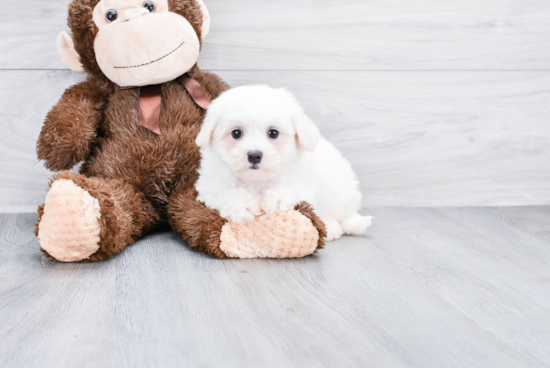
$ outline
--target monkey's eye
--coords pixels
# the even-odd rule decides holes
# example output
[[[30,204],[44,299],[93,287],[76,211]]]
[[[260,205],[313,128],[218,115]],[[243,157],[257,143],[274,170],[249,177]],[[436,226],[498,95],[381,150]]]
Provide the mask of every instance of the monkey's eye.
[[[234,139],[238,139],[242,137],[243,134],[242,131],[237,129],[237,130],[232,131],[232,136]]]
[[[143,5],[144,8],[148,9],[150,13],[154,12],[155,8],[155,4],[151,1],[146,1]]]
[[[106,18],[108,22],[112,22],[116,20],[118,16],[118,14],[116,10],[112,9],[106,12]]]
[[[275,130],[276,129],[272,129],[268,132],[268,136],[273,139],[274,139],[278,138],[279,134],[279,131]]]

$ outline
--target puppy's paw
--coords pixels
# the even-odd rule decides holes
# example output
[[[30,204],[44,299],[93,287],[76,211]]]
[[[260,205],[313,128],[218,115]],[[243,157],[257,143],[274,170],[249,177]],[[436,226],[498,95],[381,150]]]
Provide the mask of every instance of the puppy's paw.
[[[262,215],[264,213],[261,208],[259,200],[257,197],[255,197],[251,199],[246,203],[246,210],[250,213],[255,217],[256,216]]]
[[[358,214],[354,214],[342,222],[341,223],[342,228],[345,234],[354,235],[358,235],[364,233],[367,228],[371,226],[373,218],[372,216],[362,216]]]
[[[241,208],[243,209],[238,210],[232,214],[226,217],[231,222],[238,224],[245,224],[253,220],[255,217],[254,213],[245,208]]]
[[[255,219],[255,217],[260,215],[263,213],[260,206],[259,202],[255,198],[246,202],[244,206],[235,209],[230,213],[226,216],[221,215],[227,218],[228,220],[237,224],[245,224]]]
[[[261,203],[261,209],[265,214],[270,215],[280,212],[284,212],[293,209],[299,201],[298,199],[291,190],[278,189],[276,190],[270,190],[265,193]]]
[[[323,219],[324,223],[325,223],[327,232],[326,241],[333,241],[338,239],[341,238],[344,233],[342,227],[338,221],[334,219]]]

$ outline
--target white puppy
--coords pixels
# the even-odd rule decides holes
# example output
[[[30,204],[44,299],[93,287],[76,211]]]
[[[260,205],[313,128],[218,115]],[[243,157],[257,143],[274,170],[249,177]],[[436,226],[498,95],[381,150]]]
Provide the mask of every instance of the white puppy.
[[[289,210],[302,201],[308,202],[326,225],[328,234],[327,240],[336,240],[344,234],[361,234],[370,224],[372,218],[359,215],[362,196],[358,189],[358,182],[350,164],[332,144],[320,136],[319,130],[308,117],[292,95],[284,89],[274,89],[267,86],[246,86],[232,89],[219,96],[209,107],[202,129],[195,142],[202,150],[202,160],[197,183],[198,198],[211,208],[218,210],[222,216],[233,222],[242,224],[254,219],[256,215],[273,213]]]

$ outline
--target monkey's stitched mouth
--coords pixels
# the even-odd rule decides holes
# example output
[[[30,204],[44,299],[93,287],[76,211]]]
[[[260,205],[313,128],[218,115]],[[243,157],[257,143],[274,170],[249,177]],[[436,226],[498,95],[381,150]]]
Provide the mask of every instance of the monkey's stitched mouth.
[[[142,64],[133,66],[114,66],[113,68],[117,69],[130,68],[135,68],[149,65],[159,61],[165,58],[176,51],[180,48],[186,43],[184,42],[183,41],[180,45],[173,50],[167,54],[155,60],[151,61],[147,63]]]

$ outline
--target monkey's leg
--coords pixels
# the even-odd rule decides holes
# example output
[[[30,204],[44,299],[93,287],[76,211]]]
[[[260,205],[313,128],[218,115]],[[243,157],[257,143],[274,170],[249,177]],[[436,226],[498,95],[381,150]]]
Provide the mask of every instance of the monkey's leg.
[[[172,228],[178,232],[189,245],[215,257],[222,258],[295,258],[307,256],[322,248],[326,231],[324,224],[314,213],[311,207],[303,202],[293,210],[269,216],[260,216],[250,223],[243,225],[239,225],[231,223],[221,217],[218,211],[210,209],[196,199],[196,190],[181,189],[174,192],[169,201],[168,212],[169,220]]]
[[[54,175],[44,205],[39,207],[39,221],[36,226],[36,231],[42,251],[48,256],[62,262],[98,261],[111,258],[131,244],[139,237],[154,226],[160,219],[158,214],[142,193],[138,192],[129,184],[122,181],[100,178],[89,178],[79,174],[64,171]]]
[[[190,246],[215,257],[224,259],[229,258],[220,248],[220,239],[222,228],[228,221],[221,217],[218,211],[208,208],[196,199],[196,192],[194,189],[180,188],[173,193],[169,200],[168,209],[168,218],[171,226]]]

